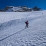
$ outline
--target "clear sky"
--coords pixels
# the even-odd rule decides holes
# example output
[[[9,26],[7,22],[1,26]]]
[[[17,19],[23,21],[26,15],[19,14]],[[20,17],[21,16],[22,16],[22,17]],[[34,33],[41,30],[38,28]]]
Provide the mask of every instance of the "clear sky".
[[[6,7],[7,6],[26,6],[32,8],[35,6],[38,6],[39,8],[46,9],[46,0],[0,0],[0,9],[2,9]]]

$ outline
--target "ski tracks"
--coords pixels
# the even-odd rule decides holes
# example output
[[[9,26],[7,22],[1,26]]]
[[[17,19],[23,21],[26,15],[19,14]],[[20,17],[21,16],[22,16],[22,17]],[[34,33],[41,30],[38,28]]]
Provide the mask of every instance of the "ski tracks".
[[[26,28],[22,29],[19,31],[8,36],[6,36],[6,37],[1,39],[0,41],[2,41],[6,39],[11,36],[13,36],[13,35],[18,33],[24,30]],[[40,18],[44,16],[38,16],[40,17],[30,19],[32,20],[32,21]],[[29,27],[31,27],[30,25]],[[29,19],[29,21],[30,21],[30,20]]]
[[[6,37],[1,39],[0,41],[2,41],[18,33],[24,30],[26,28],[22,29],[19,31],[10,35]]]

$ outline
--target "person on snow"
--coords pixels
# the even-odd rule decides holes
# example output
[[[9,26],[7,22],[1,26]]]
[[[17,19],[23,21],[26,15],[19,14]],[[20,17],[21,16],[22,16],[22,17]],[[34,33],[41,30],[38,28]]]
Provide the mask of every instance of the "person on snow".
[[[27,27],[28,29],[28,24],[29,24],[27,20],[25,23],[26,25],[25,29]]]

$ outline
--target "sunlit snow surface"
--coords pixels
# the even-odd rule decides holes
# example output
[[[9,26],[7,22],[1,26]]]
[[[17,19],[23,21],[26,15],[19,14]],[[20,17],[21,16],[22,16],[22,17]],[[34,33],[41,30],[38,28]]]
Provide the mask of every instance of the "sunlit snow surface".
[[[46,11],[33,11],[31,12],[0,12],[0,46],[46,46]],[[28,20],[29,22],[29,27],[25,29],[25,21]]]

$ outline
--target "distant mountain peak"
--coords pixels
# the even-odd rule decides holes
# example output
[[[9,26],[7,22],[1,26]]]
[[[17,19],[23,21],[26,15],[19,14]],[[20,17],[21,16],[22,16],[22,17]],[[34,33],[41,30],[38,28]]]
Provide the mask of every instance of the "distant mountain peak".
[[[11,12],[26,12],[35,11],[39,11],[41,9],[37,7],[31,8],[30,8],[26,6],[6,6],[4,10],[0,10],[0,11]]]

